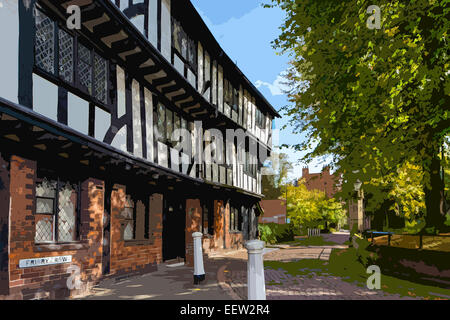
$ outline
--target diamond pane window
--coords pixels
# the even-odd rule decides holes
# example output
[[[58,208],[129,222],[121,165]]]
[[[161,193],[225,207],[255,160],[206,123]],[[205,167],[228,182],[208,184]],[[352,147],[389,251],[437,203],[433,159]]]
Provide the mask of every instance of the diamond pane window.
[[[166,112],[166,122],[167,138],[169,141],[170,142],[172,141],[173,127],[173,113],[171,110],[167,109]]]
[[[59,181],[51,181],[46,178],[37,183],[35,191],[36,197],[36,226],[35,243],[50,242],[71,242],[76,240],[76,228],[79,193],[77,185],[73,185],[69,183]]]
[[[76,233],[75,227],[77,204],[77,195],[76,186],[72,186],[68,183],[60,187],[58,200],[58,238],[59,242],[69,242],[75,240]]]
[[[197,51],[196,44],[194,40],[188,39],[188,61],[191,66],[194,70],[197,70]]]
[[[80,84],[87,90],[89,94],[92,94],[92,76],[91,55],[91,51],[81,44],[79,42],[78,47],[78,76]]]
[[[95,89],[94,93],[96,98],[100,101],[106,104],[107,102],[107,64],[106,60],[101,57],[97,55],[94,55],[94,87]]]
[[[61,28],[59,31],[59,76],[65,81],[69,83],[73,83],[73,72],[74,66],[73,68],[74,63],[73,58],[73,50],[74,40],[72,36],[63,30]]]
[[[127,222],[127,224],[124,231],[124,240],[133,240],[133,227],[132,222]]]
[[[125,220],[125,225],[124,232],[123,236],[124,240],[134,240],[135,236],[135,204],[131,197],[132,196],[127,195],[125,202],[124,210],[123,210],[121,215]]]
[[[38,198],[36,200],[36,213],[39,214],[53,214],[54,210],[54,199]]]
[[[182,39],[181,32],[182,34],[182,29],[180,24],[177,20],[173,19],[173,44],[176,50],[180,53],[181,53]]]
[[[42,216],[40,220],[36,222],[36,226],[35,241],[36,243],[51,242],[53,241],[53,218],[48,216]]]
[[[157,115],[158,115],[157,120],[157,129],[156,136],[160,142],[161,141],[164,142],[166,137],[165,132],[166,132],[165,127],[165,108],[163,105],[159,104],[158,106]]]
[[[55,72],[54,57],[54,47],[55,27],[54,22],[50,19],[44,14],[38,10],[36,10],[36,19],[35,21],[36,25],[35,48],[35,60],[36,66],[44,70],[45,71],[53,74]]]

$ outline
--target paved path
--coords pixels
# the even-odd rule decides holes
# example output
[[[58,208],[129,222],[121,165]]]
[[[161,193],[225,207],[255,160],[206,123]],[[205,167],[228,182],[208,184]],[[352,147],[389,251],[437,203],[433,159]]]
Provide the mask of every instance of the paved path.
[[[265,269],[266,289],[267,300],[415,300],[411,297],[402,297],[398,295],[388,294],[380,290],[371,290],[361,287],[354,283],[345,282],[341,278],[329,275],[317,275],[314,271],[304,276],[292,276],[288,274],[283,270],[279,270]],[[247,286],[246,282],[247,275],[245,271],[233,271],[225,270],[224,276],[226,284],[231,288],[238,298],[246,300],[247,296]]]
[[[267,300],[393,300],[414,299],[410,297],[402,297],[398,295],[388,294],[380,290],[371,290],[358,286],[357,283],[349,283],[338,277],[325,274],[318,275],[312,270],[306,275],[291,276],[284,270],[279,270],[265,269],[266,290]],[[294,246],[279,246],[278,250],[271,251],[264,254],[264,260],[269,261],[280,261],[284,262],[301,260],[302,259],[312,259],[329,260],[332,249],[340,249],[349,248],[344,244],[349,238],[349,232],[340,232],[332,234],[326,234],[322,235],[324,241],[337,243],[335,245],[302,247]],[[221,284],[229,293],[235,299],[247,299],[247,292],[246,251],[227,253],[227,258],[234,259],[234,266],[227,266],[220,269],[217,276]],[[243,262],[240,267],[236,262],[240,260]]]
[[[193,268],[184,266],[172,268],[162,265],[158,267],[158,271],[139,276],[132,277],[118,281],[113,279],[104,280],[99,285],[95,287],[92,295],[82,298],[89,300],[229,300],[230,296],[219,284],[216,277],[219,267],[224,265],[223,259],[213,262],[205,259],[206,279],[202,284],[197,286],[193,284]]]
[[[131,277],[118,281],[110,279],[102,282],[94,288],[94,293],[83,299],[98,300],[152,300],[181,300],[216,300],[247,299],[247,250],[216,253],[205,259],[206,281],[198,286],[193,285],[193,271],[191,267],[182,266],[174,268],[170,268],[164,265],[158,267],[158,271],[144,275]],[[335,299],[340,300],[389,299],[412,299],[394,295],[390,295],[380,291],[374,291],[363,288],[354,283],[349,283],[338,277],[324,274],[318,275],[311,269],[308,275],[294,276],[289,275],[283,270],[265,269],[266,291],[268,300],[326,300]],[[276,259],[280,261],[300,259],[318,259],[327,260],[331,251],[335,246],[323,246],[318,248],[312,247],[301,248],[295,247],[284,249],[265,249],[264,260],[271,260]],[[325,240],[336,242],[338,246],[348,240],[348,234],[326,235]]]

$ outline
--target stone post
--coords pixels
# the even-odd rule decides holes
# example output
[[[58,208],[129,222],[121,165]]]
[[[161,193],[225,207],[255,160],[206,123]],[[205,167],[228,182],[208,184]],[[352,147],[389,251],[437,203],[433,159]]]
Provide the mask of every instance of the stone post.
[[[192,233],[194,245],[194,284],[200,284],[200,282],[205,280],[205,275],[203,259],[202,246],[202,233],[198,232]]]
[[[248,265],[247,269],[248,289],[248,300],[266,300],[265,281],[264,273],[263,256],[263,251],[265,244],[263,241],[255,240],[251,240],[246,243],[246,247],[248,251]]]

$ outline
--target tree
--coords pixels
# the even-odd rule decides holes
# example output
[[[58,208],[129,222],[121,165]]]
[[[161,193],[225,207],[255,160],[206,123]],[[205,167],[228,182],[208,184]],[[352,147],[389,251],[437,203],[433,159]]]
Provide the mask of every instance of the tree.
[[[273,174],[267,174],[262,176],[262,182],[263,194],[265,195],[265,199],[277,199],[283,196],[285,192],[285,186],[288,178],[288,174],[292,171],[293,167],[291,163],[289,162],[287,154],[282,153],[277,156],[271,158],[275,159],[274,160],[271,165],[270,172],[268,172]]]
[[[448,51],[448,37],[450,8],[448,1],[428,0],[393,1],[381,0],[377,3],[381,10],[381,29],[369,29],[366,24],[369,14],[365,13],[371,2],[363,0],[328,0],[314,1],[272,0],[272,6],[278,6],[285,11],[286,17],[279,37],[274,43],[275,48],[291,55],[292,61],[287,81],[291,88],[289,95],[292,105],[284,109],[297,133],[307,133],[307,140],[293,146],[296,150],[307,150],[316,145],[305,157],[307,161],[319,156],[331,155],[333,164],[344,177],[344,191],[350,193],[354,181],[359,178],[367,184],[372,178],[379,178],[395,172],[407,162],[421,167],[423,171],[422,182],[428,231],[435,232],[441,228],[444,220],[443,203],[443,182],[440,175],[440,163],[439,152],[445,136],[449,134],[450,89]]]
[[[297,186],[289,185],[287,187],[287,193],[288,197],[287,204],[287,215],[297,229],[304,228],[314,228],[320,225],[338,224],[344,221],[346,216],[346,213],[340,202],[332,198],[328,199],[323,191],[317,190],[308,190],[303,180],[301,180]]]

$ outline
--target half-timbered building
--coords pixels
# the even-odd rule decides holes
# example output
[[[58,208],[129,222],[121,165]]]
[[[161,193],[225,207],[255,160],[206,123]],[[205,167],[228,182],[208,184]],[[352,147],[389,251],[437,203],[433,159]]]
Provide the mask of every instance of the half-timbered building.
[[[150,0],[133,1],[125,0],[4,0],[0,9],[0,177],[0,298],[55,298],[84,292],[105,276],[151,271],[160,263],[176,259],[192,264],[192,232],[202,231],[204,251],[240,248],[244,241],[257,237],[258,203],[261,199],[261,168],[271,153],[273,118],[280,116],[221,48],[190,1]],[[80,10],[80,26],[76,28],[77,6]],[[79,281],[72,280],[78,273]]]

